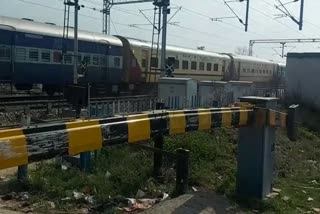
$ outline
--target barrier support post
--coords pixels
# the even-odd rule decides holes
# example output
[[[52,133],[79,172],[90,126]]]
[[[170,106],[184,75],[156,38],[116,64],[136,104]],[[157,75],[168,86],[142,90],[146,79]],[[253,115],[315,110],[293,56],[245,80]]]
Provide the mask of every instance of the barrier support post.
[[[239,138],[237,160],[237,181],[236,190],[239,197],[244,198],[264,199],[272,191],[272,187],[274,160],[275,138],[275,134],[276,128],[268,126],[266,122],[268,119],[267,113],[261,109],[255,109],[254,116],[255,117],[251,126],[239,128]],[[277,98],[267,97],[243,97],[239,99],[242,102],[247,102],[261,108],[266,108],[275,109],[277,105]]]
[[[20,165],[22,166],[18,166],[17,179],[17,180],[22,182],[26,181],[28,176],[27,177],[28,171],[28,165]],[[31,122],[30,106],[29,108],[29,106],[24,109],[24,114],[21,119],[21,122],[22,126],[29,126]]]
[[[89,172],[90,170],[91,154],[90,152],[82,152],[84,153],[80,153],[80,170],[85,172]]]
[[[18,181],[19,181],[23,182],[27,180],[28,166],[26,165],[21,165],[23,166],[18,166],[18,170],[17,177]]]
[[[163,155],[161,153],[155,152],[154,155],[154,161],[153,174],[155,178],[159,178],[161,175],[161,170],[163,159]],[[154,147],[157,149],[163,150],[164,138],[163,134],[159,133],[154,138]]]
[[[179,149],[176,152],[177,159],[176,170],[176,194],[179,195],[185,194],[188,190],[188,186],[189,170],[189,150]]]
[[[288,115],[286,123],[287,127],[287,134],[288,138],[292,141],[296,141],[297,139],[298,126],[297,121],[297,110],[299,106],[300,105],[291,105],[288,110]]]

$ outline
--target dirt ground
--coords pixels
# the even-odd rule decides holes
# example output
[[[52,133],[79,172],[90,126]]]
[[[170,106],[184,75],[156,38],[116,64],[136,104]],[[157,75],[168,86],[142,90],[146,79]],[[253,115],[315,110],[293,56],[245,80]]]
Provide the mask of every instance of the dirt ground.
[[[0,214],[23,214],[21,212],[11,211],[4,209],[0,208]]]
[[[200,192],[195,192],[186,194],[176,198],[162,202],[147,210],[141,213],[146,214],[165,214],[163,213],[170,214],[229,214],[240,213],[242,212],[237,212],[235,207],[233,207],[226,197],[210,192],[202,191],[198,191]],[[23,212],[11,211],[1,208],[0,204],[0,214],[23,214]]]

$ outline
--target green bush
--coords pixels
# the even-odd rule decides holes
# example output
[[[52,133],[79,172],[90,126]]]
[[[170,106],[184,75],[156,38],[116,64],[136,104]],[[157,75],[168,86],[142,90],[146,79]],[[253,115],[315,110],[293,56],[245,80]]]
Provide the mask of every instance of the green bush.
[[[202,186],[203,187],[225,193],[229,193],[233,191],[235,186],[236,160],[236,154],[237,144],[236,146],[237,137],[234,130],[224,129],[218,129],[211,132],[193,132],[183,135],[179,135],[172,137],[168,137],[165,141],[165,149],[172,151],[174,151],[179,148],[183,148],[190,151],[191,165],[190,185]]]

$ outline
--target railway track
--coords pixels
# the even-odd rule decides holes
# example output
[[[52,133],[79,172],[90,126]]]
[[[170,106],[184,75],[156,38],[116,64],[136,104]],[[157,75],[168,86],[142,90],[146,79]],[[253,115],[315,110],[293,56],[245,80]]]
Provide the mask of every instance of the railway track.
[[[8,96],[4,97],[0,97],[0,111],[5,112],[12,111],[16,111],[28,107],[35,110],[45,109],[52,108],[59,108],[70,107],[66,100],[61,96],[47,97],[49,96]],[[145,99],[145,100],[155,98],[149,95],[138,95],[136,96],[132,96],[110,97],[104,97],[90,98],[90,102],[92,105],[111,102],[122,102],[142,100]]]

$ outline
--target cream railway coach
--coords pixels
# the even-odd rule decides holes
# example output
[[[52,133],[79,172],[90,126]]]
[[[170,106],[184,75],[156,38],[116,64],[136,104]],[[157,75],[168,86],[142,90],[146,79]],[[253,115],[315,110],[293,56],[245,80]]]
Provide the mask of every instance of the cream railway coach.
[[[206,51],[189,49],[185,48],[171,46],[167,46],[167,59],[174,59],[175,69],[174,74],[173,72],[174,77],[183,78],[190,78],[201,81],[204,80],[210,80],[214,81],[223,80],[227,81],[230,80],[249,81],[258,82],[268,82],[283,69],[283,65],[275,62],[255,57],[230,54],[223,54]],[[151,43],[134,39],[128,39],[132,50],[135,57],[142,70],[142,80],[148,83],[157,82],[160,77],[160,71],[155,68],[160,68],[160,60],[151,57]],[[160,59],[160,50],[158,59]]]

